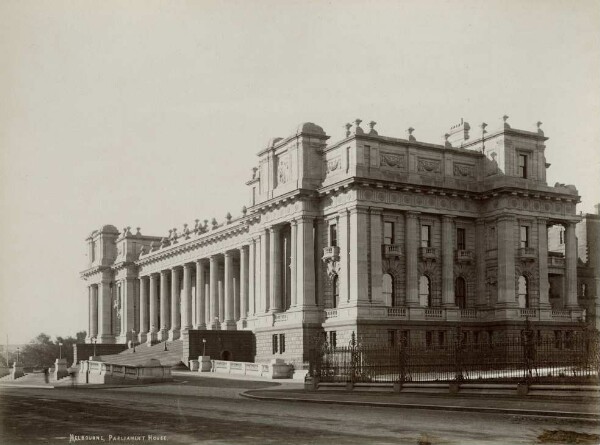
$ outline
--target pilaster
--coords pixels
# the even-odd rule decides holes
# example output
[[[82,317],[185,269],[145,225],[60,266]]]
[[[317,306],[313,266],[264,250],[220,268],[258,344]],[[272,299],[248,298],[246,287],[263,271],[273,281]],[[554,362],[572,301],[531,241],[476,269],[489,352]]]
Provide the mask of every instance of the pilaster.
[[[442,305],[445,307],[455,307],[454,272],[454,236],[453,238],[454,226],[453,217],[444,214],[442,217]]]
[[[302,216],[297,219],[297,266],[296,281],[297,287],[296,294],[298,307],[304,309],[315,307],[315,267],[314,260],[315,254],[314,249],[313,226],[314,218],[309,216]]]
[[[273,313],[281,312],[282,308],[281,276],[281,262],[280,239],[280,227],[274,226],[269,229],[270,239],[270,300],[270,307],[269,311]]]
[[[497,218],[498,236],[498,299],[496,307],[501,308],[511,308],[516,307],[515,258],[515,217],[512,215],[504,215]]]
[[[566,224],[565,237],[565,268],[566,290],[566,307],[570,309],[575,309],[579,308],[577,300],[577,251],[576,226],[576,222],[569,222]]]
[[[538,257],[539,293],[539,309],[550,309],[549,294],[548,263],[548,232],[547,230],[548,218],[537,218],[538,228],[537,226],[538,236]]]
[[[196,262],[196,324],[193,329],[198,329],[202,330],[206,329],[206,317],[205,308],[206,310],[205,275],[206,270],[203,260],[199,259]]]
[[[181,297],[180,288],[180,268],[179,266],[171,268],[171,327],[169,331],[169,340],[174,340],[180,338],[181,318],[181,306],[180,301]]]
[[[164,270],[160,272],[160,328],[159,337],[160,341],[168,340],[168,332],[171,325],[170,309],[169,286],[168,277],[170,271]]]
[[[406,213],[406,232],[405,236],[406,254],[406,306],[419,306],[418,283],[418,218],[420,213],[410,211]]]
[[[383,242],[382,235],[382,213],[383,209],[379,208],[371,208],[369,212],[370,224],[371,231],[370,236],[370,240],[371,284],[371,301],[376,304],[383,304],[382,285],[383,274],[382,270],[383,266],[382,261],[382,246]]]
[[[482,219],[477,219],[476,224],[476,230],[475,239],[476,243],[475,247],[476,263],[476,280],[477,302],[477,306],[480,308],[485,308],[488,304],[486,296],[487,296],[486,289],[486,251],[485,228],[485,221]]]

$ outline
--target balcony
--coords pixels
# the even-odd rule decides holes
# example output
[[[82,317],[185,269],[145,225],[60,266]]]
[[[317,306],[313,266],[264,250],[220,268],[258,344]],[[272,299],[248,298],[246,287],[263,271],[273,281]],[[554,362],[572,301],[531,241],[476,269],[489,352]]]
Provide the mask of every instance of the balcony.
[[[551,318],[554,319],[571,320],[572,316],[570,310],[566,309],[552,309],[551,312]]]
[[[406,318],[407,314],[407,309],[404,307],[388,307],[387,310],[387,316],[390,318]]]
[[[475,319],[479,316],[478,315],[477,309],[461,309],[460,312],[460,318],[463,319]]]
[[[474,261],[474,252],[470,250],[460,249],[459,248],[456,252],[456,258],[457,262],[460,262],[469,263]]]
[[[325,319],[337,318],[339,314],[337,309],[325,309]]]
[[[549,256],[548,259],[548,267],[553,267],[564,268],[565,266],[565,258],[563,257]]]
[[[536,318],[537,316],[537,310],[534,308],[520,308],[519,311],[519,317],[522,318]]]
[[[529,247],[519,248],[519,257],[524,261],[532,261],[536,259],[536,252],[535,248]]]
[[[438,253],[436,248],[432,247],[421,247],[420,250],[420,255],[422,260],[436,260],[438,257]]]
[[[383,244],[382,247],[382,253],[384,257],[398,257],[402,256],[402,249],[400,244]]]
[[[323,248],[323,255],[322,260],[326,262],[335,261],[339,261],[339,255],[340,251],[339,247],[335,246],[329,246]]]
[[[443,311],[442,309],[432,308],[425,308],[425,318],[430,319],[442,319],[443,317]]]

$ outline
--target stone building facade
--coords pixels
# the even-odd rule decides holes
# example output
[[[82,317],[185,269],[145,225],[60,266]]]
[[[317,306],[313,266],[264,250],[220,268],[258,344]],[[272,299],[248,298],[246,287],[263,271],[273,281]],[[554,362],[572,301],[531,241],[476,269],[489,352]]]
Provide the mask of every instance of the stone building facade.
[[[331,343],[347,344],[353,331],[363,342],[395,342],[403,339],[433,345],[447,342],[457,325],[474,342],[520,331],[528,318],[543,336],[576,329],[584,314],[578,300],[576,235],[578,192],[574,186],[546,184],[546,138],[539,125],[535,132],[510,128],[505,115],[494,131],[483,124],[475,132],[462,120],[445,134],[442,145],[418,141],[411,127],[403,139],[379,135],[373,122],[363,129],[360,119],[346,126],[346,137],[332,144],[321,126],[304,122],[289,137],[272,139],[258,155],[258,163],[247,183],[250,196],[240,215],[220,222],[204,220],[172,230],[163,238],[106,225],[88,237],[89,265],[82,275],[89,287],[89,338],[102,343],[135,341],[152,342],[178,338],[189,329],[253,330],[256,337],[256,361],[280,358],[296,363],[306,362],[313,337],[325,335]],[[562,261],[554,262],[548,251],[548,229],[557,224],[565,229],[565,251]],[[551,301],[549,278],[558,269],[564,277],[564,291],[559,302]]]

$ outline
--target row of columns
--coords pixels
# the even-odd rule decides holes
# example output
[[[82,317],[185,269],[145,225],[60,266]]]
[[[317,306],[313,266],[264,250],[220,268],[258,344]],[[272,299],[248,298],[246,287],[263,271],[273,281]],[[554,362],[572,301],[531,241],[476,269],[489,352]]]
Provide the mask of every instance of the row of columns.
[[[122,287],[121,327],[119,333],[115,332],[106,314],[111,314],[113,299],[109,287],[110,281],[89,286],[89,337],[96,337],[100,343],[115,341],[115,336],[119,334],[119,341],[130,341],[132,329],[136,333],[140,342],[171,340],[179,338],[181,332],[190,329],[236,329],[239,321],[242,328],[247,317],[268,313],[276,313],[285,310],[282,280],[281,226],[272,226],[250,239],[248,244],[232,250],[137,278],[137,285]],[[315,279],[313,217],[300,217],[290,223],[290,298],[289,306],[294,308],[315,306]],[[125,278],[121,283],[136,278]]]

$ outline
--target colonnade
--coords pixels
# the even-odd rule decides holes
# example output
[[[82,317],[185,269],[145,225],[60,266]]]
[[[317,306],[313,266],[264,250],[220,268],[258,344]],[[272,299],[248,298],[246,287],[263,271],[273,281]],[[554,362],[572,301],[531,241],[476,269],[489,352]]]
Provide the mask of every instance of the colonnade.
[[[314,237],[313,218],[302,216],[288,223],[270,226],[251,237],[241,246],[146,274],[132,279],[137,281],[137,286],[123,286],[130,278],[121,279],[112,284],[101,282],[89,286],[89,338],[97,338],[99,343],[124,342],[132,339],[131,335],[135,333],[138,342],[173,340],[179,338],[182,331],[193,329],[230,330],[246,328],[248,318],[315,305],[314,286]],[[115,302],[115,292],[112,287],[121,286],[119,313],[120,327],[116,328],[106,319],[113,316]],[[287,236],[284,244],[281,233],[285,228]]]

